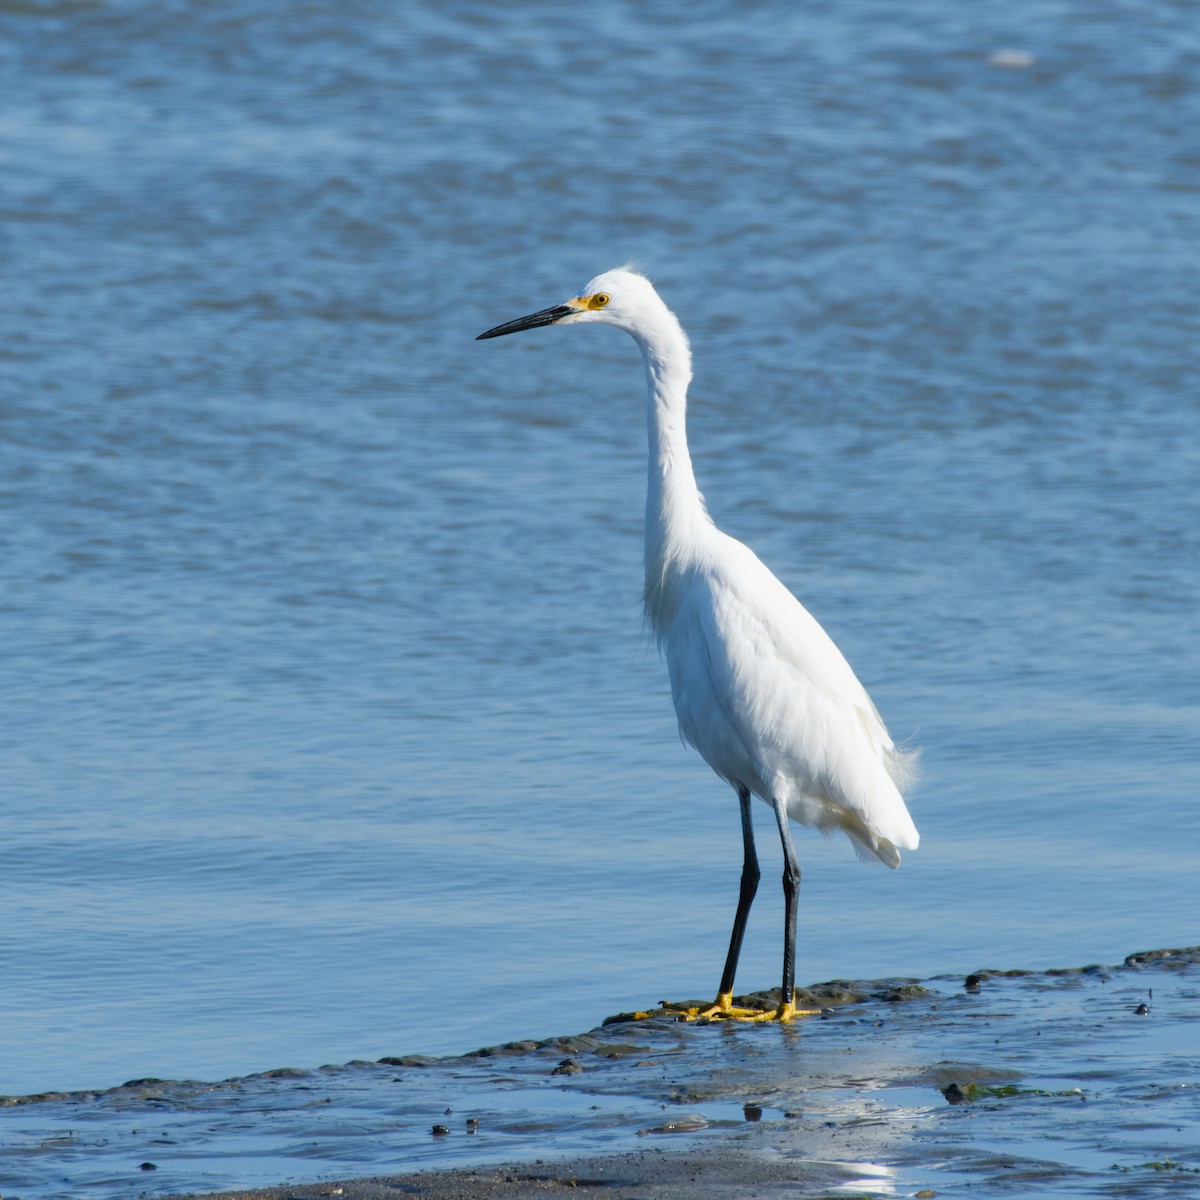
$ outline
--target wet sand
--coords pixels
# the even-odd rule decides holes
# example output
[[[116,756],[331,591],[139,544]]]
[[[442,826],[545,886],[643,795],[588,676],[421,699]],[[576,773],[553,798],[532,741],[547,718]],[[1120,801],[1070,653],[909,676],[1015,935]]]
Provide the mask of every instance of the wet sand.
[[[6,1197],[93,1196],[344,1197],[517,1198],[593,1190],[617,1198],[899,1194],[1184,1196],[1200,1190],[1200,948],[1132,954],[1123,964],[1038,972],[982,970],[947,978],[824,984],[803,993],[823,1013],[788,1026],[680,1023],[667,1012],[639,1021],[617,1020],[585,1035],[509,1044],[450,1059],[413,1056],[304,1071],[279,1071],[217,1084],[140,1081],[107,1092],[10,1099],[0,1116],[0,1189]]]
[[[434,1200],[506,1200],[601,1193],[612,1200],[750,1200],[771,1197],[824,1194],[853,1182],[859,1174],[836,1162],[795,1162],[743,1147],[728,1146],[681,1153],[659,1150],[574,1159],[551,1166],[522,1165],[429,1172],[341,1183],[259,1189],[234,1194],[242,1200],[280,1200],[339,1197],[343,1200],[394,1200],[399,1195],[421,1196]],[[199,1200],[231,1200],[229,1193],[214,1193]]]

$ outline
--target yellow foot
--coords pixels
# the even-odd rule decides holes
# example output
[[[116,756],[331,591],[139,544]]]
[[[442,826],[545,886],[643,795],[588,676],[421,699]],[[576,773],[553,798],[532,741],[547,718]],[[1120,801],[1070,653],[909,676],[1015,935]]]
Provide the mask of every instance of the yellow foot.
[[[780,1006],[771,1019],[783,1022],[789,1021],[797,1017],[820,1015],[822,1010],[816,1009],[804,1009],[797,1006],[794,1000]]]
[[[734,1006],[732,993],[721,993],[709,1007],[675,1005],[664,1002],[661,1011],[672,1013],[687,1021],[714,1021],[727,1020],[745,1022],[763,1022],[774,1021],[787,1022],[797,1017],[820,1015],[820,1009],[799,1009],[792,1000],[773,1009],[760,1009]]]

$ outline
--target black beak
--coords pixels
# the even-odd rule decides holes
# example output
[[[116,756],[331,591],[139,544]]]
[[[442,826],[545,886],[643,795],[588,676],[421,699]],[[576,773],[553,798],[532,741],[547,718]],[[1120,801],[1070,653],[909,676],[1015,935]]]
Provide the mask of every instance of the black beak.
[[[542,310],[533,314],[499,325],[479,335],[475,340],[482,340],[505,335],[552,324],[576,312],[575,308],[565,304]]]

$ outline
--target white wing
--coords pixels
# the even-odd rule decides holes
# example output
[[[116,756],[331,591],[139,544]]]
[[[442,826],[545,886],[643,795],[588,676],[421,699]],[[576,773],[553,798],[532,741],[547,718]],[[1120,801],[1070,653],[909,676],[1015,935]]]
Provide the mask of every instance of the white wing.
[[[904,763],[874,706],[846,660],[819,624],[748,548],[714,528],[701,559],[673,571],[671,603],[659,626],[682,735],[720,775],[734,784],[742,783],[764,799],[781,798],[794,819],[827,832],[842,828],[859,850],[895,867],[899,861],[898,847],[915,849],[920,839],[894,780]]]

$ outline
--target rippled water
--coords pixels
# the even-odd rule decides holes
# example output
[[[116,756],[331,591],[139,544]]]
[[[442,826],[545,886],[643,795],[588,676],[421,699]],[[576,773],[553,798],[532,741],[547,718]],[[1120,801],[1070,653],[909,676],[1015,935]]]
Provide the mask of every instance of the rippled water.
[[[1200,531],[1196,282],[1200,260],[1200,37],[1190,5],[1023,2],[984,12],[939,0],[851,3],[819,15],[786,3],[694,3],[684,15],[639,5],[309,3],[299,7],[0,0],[0,246],[7,285],[0,317],[0,592],[3,612],[0,1093],[102,1086],[146,1075],[205,1078],[574,1032],[610,1012],[715,987],[735,895],[740,852],[734,799],[677,740],[665,676],[639,619],[644,407],[636,349],[613,331],[548,331],[476,346],[479,330],[566,297],[596,272],[636,256],[683,319],[697,351],[690,435],[710,510],[794,587],[847,653],[897,735],[924,745],[925,783],[912,802],[923,845],[896,874],[861,867],[845,844],[802,834],[801,980],[1117,959],[1132,946],[1194,942],[1200,834],[1196,628]],[[764,886],[743,959],[746,987],[776,982],[780,903]]]

